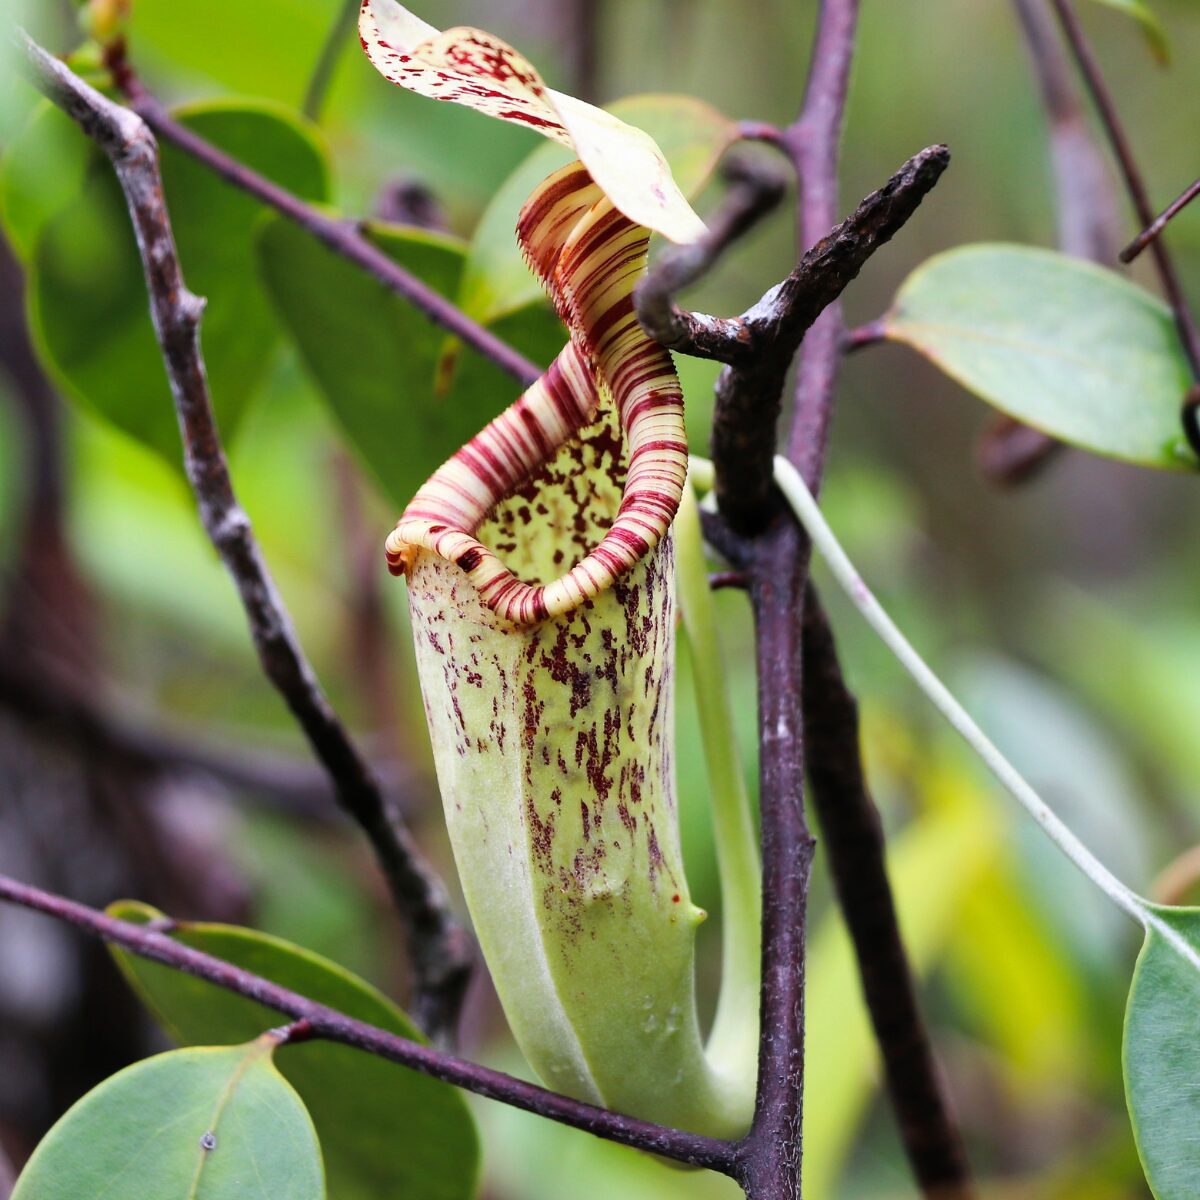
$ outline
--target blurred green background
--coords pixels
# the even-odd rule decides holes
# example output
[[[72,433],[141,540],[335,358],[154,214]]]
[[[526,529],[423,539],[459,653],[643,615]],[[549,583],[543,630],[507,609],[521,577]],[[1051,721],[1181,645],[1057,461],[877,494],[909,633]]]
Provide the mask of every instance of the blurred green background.
[[[0,282],[0,604],[0,868],[100,905],[125,892],[179,915],[243,921],[317,949],[400,996],[405,985],[397,930],[359,839],[339,822],[287,714],[259,672],[235,596],[202,534],[178,465],[178,443],[123,214],[105,168],[86,153],[82,138],[0,61],[1,203],[9,245]],[[1200,837],[1200,634],[1193,481],[1066,452],[1030,484],[1002,491],[980,477],[973,446],[990,413],[908,350],[883,345],[850,358],[843,373],[826,498],[830,520],[883,600],[1004,750],[1126,881],[1141,891]],[[307,649],[337,706],[383,767],[430,853],[454,886],[407,637],[403,584],[387,578],[380,546],[410,488],[516,391],[393,299],[171,152],[164,162],[187,280],[210,300],[204,339],[236,484]],[[1136,939],[994,788],[829,586],[824,588],[864,716],[871,781],[892,838],[892,868],[926,1006],[987,1198],[1103,1200],[1146,1196],[1122,1101],[1119,1028]],[[527,132],[403,93],[376,76],[347,32],[318,123],[296,113],[343,0],[134,0],[129,50],[146,83],[201,131],[305,196],[351,217],[437,212],[442,233],[386,228],[376,236],[409,266],[454,295],[467,242],[488,205],[497,228],[511,228],[519,201],[500,187],[538,142]],[[1010,0],[866,0],[846,131],[841,207],[845,212],[923,145],[948,142],[953,166],[904,232],[872,261],[844,299],[851,324],[878,317],[909,270],[934,253],[969,241],[1055,242],[1045,122]],[[555,86],[605,103],[640,92],[693,95],[731,118],[787,123],[799,105],[816,0],[428,1],[419,13],[435,25],[478,24],[522,48]],[[73,1096],[154,1042],[101,955],[41,922],[0,910],[0,1146],[16,1165]],[[886,1106],[849,956],[819,855],[812,905],[805,1158],[809,1200],[914,1196]],[[1192,0],[1157,0],[1174,64],[1160,69],[1127,18],[1079,2],[1158,204],[1200,174],[1200,10]],[[483,1102],[484,1195],[497,1200],[736,1196],[732,1183],[681,1171]],[[695,899],[710,911],[700,968],[712,1003],[720,906],[685,649],[679,698],[679,762],[686,858]],[[706,311],[738,312],[789,271],[798,253],[785,206],[688,297]],[[749,771],[755,758],[750,630],[743,596],[717,593]],[[468,1003],[465,1052],[522,1072],[485,979]],[[544,362],[557,348],[554,322],[537,306],[507,314],[498,328]],[[37,2],[21,18],[49,46],[64,53],[80,41],[70,7]],[[712,369],[684,363],[693,447],[706,449]],[[1169,235],[1184,279],[1200,294],[1200,204]],[[581,26],[595,22],[591,56],[579,52]],[[695,201],[702,214],[719,202],[719,183]],[[21,349],[25,313],[38,361]]]

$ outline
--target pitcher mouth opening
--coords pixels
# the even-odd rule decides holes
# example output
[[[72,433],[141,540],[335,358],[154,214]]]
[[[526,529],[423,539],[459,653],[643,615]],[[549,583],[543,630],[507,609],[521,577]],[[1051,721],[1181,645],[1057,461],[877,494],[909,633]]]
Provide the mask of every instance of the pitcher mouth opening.
[[[633,286],[645,270],[649,232],[626,218],[599,189],[582,163],[577,161],[546,178],[523,208],[517,236],[532,270],[540,277],[570,333],[570,341],[543,376],[431,477],[406,510],[387,542],[388,564],[393,573],[408,573],[417,552],[428,550],[465,571],[485,604],[506,622],[527,625],[573,609],[603,591],[645,557],[664,536],[677,509],[688,466],[682,399],[670,354],[640,330],[633,304]],[[519,565],[511,556],[536,529],[537,492],[529,492],[529,520],[509,520],[510,529],[489,544],[476,534],[505,498],[522,492],[546,465],[575,443],[581,447],[575,470],[581,478],[620,477],[611,517],[569,534],[560,558]],[[596,422],[602,399],[611,398],[612,412],[607,426],[616,442],[606,463],[588,462],[582,433]]]

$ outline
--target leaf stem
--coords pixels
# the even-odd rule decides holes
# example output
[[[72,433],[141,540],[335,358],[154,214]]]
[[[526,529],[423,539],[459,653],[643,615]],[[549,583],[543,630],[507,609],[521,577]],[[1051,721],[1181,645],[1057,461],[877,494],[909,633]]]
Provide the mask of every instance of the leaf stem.
[[[1026,809],[1060,850],[1119,908],[1144,927],[1153,921],[1146,902],[1112,874],[1062,821],[985,734],[907,640],[862,579],[844,551],[797,470],[785,458],[775,458],[775,480],[836,579],[860,613],[943,716],[975,752],[1005,789]]]
[[[359,0],[342,0],[342,5],[329,29],[306,89],[302,107],[303,114],[312,121],[319,121],[340,54],[351,34],[360,7]]]
[[[760,978],[761,864],[743,767],[733,731],[733,708],[720,646],[718,625],[705,562],[700,514],[693,488],[686,486],[674,526],[679,592],[685,633],[691,650],[691,667],[709,783],[722,903],[722,974],[715,1018],[707,1049],[707,1057],[718,1071],[736,1078],[755,1059],[758,1040],[758,999]]]

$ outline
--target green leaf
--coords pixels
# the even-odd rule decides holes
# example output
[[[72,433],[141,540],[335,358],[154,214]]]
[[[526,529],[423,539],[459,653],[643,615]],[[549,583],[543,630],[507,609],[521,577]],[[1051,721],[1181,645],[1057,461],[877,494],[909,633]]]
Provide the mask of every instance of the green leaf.
[[[324,1152],[330,1193],[339,1200],[374,1200],[386,1196],[419,1195],[424,1200],[463,1200],[474,1192],[479,1156],[476,1126],[461,1094],[453,1087],[345,1046],[317,1040],[288,1047],[278,1065],[310,1109]],[[377,990],[330,961],[285,941],[249,929],[217,924],[181,923],[172,934],[178,941],[232,963],[358,1019],[418,1042],[423,1039],[407,1017]],[[191,1044],[235,1042],[280,1022],[279,1014],[214,985],[116,949],[113,955],[142,999],[178,1041]],[[143,923],[161,916],[155,909],[136,902],[119,902],[108,909],[117,918]]]
[[[313,1124],[300,1098],[271,1062],[275,1040],[265,1035],[248,1044],[227,1048],[194,1048],[161,1054],[126,1068],[85,1095],[54,1126],[35,1151],[15,1187],[12,1200],[80,1200],[104,1197],[126,1200],[322,1200],[325,1195],[320,1149]]]
[[[1126,14],[1140,25],[1151,50],[1158,62],[1165,64],[1170,61],[1170,49],[1165,30],[1157,15],[1144,0],[1097,0],[1097,2]]]
[[[78,152],[85,160],[83,188],[67,204],[57,191],[38,199],[54,212],[38,214],[18,207],[18,225],[27,232],[40,228],[33,251],[29,304],[41,352],[65,390],[177,464],[180,458],[179,437],[160,352],[149,318],[146,290],[128,214],[111,169],[77,133]],[[208,299],[202,337],[214,405],[224,434],[231,436],[248,400],[270,364],[280,331],[256,274],[246,268],[262,206],[169,145],[161,147],[164,188],[188,287]],[[283,109],[259,103],[221,102],[179,110],[184,125],[305,199],[322,199],[329,189],[324,153],[310,132]]]
[[[264,224],[258,245],[263,278],[301,356],[356,450],[398,507],[407,503],[429,474],[518,396],[519,385],[472,351],[463,351],[449,392],[444,391],[446,334],[419,310],[292,225],[277,218]],[[459,286],[465,247],[457,239],[411,227],[372,223],[367,229],[374,243],[440,294],[451,297]],[[547,365],[567,339],[558,320],[541,308],[515,314],[494,331]]]
[[[1196,1195],[1196,1182],[1200,1177],[1200,909],[1177,909],[1147,906],[1166,930],[1150,925],[1134,974],[1126,1014],[1123,1051],[1126,1094],[1135,1137],[1145,1172],[1157,1200],[1189,1200]]]
[[[26,263],[32,255],[37,238],[45,224],[76,197],[83,183],[88,161],[87,145],[76,124],[47,99],[38,105],[7,147],[0,163],[0,219],[17,256]]]
[[[303,90],[341,0],[210,0],[189,10],[189,20],[182,20],[177,0],[138,0],[131,10],[130,35],[139,57],[170,71],[168,78],[200,78],[219,83],[225,89],[299,103]]]
[[[1157,299],[1108,270],[1053,252],[1020,245],[970,245],[932,258],[907,277],[884,321],[887,337],[910,345],[980,398],[1028,424],[1087,450],[1144,465],[1169,469],[1196,469],[1196,458],[1184,440],[1178,411],[1191,379],[1168,309]]]
[[[535,150],[502,185],[480,219],[469,248],[458,303],[472,318],[489,325],[501,316],[534,302],[544,302],[544,293],[523,260],[514,236],[518,212],[538,183],[574,157],[568,148],[548,143]],[[684,196],[696,195],[726,148],[737,136],[736,124],[703,101],[673,94],[628,97],[607,107],[610,112],[649,134],[659,145]]]

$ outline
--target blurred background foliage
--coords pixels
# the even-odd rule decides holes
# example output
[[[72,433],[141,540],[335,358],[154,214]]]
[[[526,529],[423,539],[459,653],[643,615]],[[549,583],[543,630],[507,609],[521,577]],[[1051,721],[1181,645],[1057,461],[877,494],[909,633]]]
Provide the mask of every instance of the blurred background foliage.
[[[196,521],[125,215],[106,166],[0,61],[0,200],[8,245],[0,278],[0,868],[98,905],[126,893],[177,915],[246,922],[326,954],[398,997],[405,993],[397,930],[359,839],[339,821],[285,711],[259,672],[236,599]],[[973,462],[985,408],[902,347],[880,346],[850,358],[843,376],[826,500],[832,523],[885,602],[1014,761],[1129,884],[1141,890],[1200,837],[1200,661],[1193,481],[1066,452],[1033,482],[1008,491],[986,484]],[[369,747],[453,887],[406,630],[404,588],[385,574],[381,539],[416,483],[515,394],[510,383],[345,264],[168,148],[163,163],[186,276],[209,301],[203,342],[236,482],[308,651],[339,708]],[[986,1197],[1111,1200],[1146,1196],[1121,1098],[1119,1027],[1135,938],[993,789],[831,587],[824,589],[864,713],[869,773],[888,828],[901,917]],[[448,295],[460,295],[539,362],[560,344],[554,319],[511,280],[507,236],[526,188],[502,185],[538,145],[531,134],[390,88],[363,60],[348,29],[318,121],[299,111],[342,0],[134,0],[129,52],[148,85],[198,131],[306,198],[353,217],[373,216],[376,241]],[[907,271],[935,252],[974,240],[1053,245],[1055,225],[1044,119],[1010,0],[865,3],[845,144],[844,211],[924,144],[948,142],[954,166],[901,236],[872,262],[844,300],[851,324],[878,317]],[[641,92],[692,95],[730,118],[788,122],[799,103],[815,0],[582,0],[428,0],[420,14],[437,25],[477,23],[521,47],[555,86],[606,102]],[[18,1165],[53,1118],[96,1080],[159,1043],[101,953],[41,920],[0,910],[0,1153]],[[805,1160],[809,1200],[914,1195],[884,1102],[854,970],[819,858],[811,911]],[[484,1195],[499,1200],[734,1196],[737,1189],[483,1102]],[[1191,0],[1156,0],[1176,65],[1158,68],[1133,23],[1097,5],[1084,11],[1158,203],[1200,174],[1194,79],[1200,56],[1200,11]],[[700,966],[711,1005],[720,908],[686,648],[681,649],[678,749],[686,859],[696,900],[710,910]],[[790,269],[797,252],[783,211],[736,249],[690,299],[707,311],[738,312]],[[747,764],[754,763],[754,689],[745,598],[723,591],[717,595]],[[467,1007],[465,1052],[523,1072],[481,971]],[[717,116],[685,104],[663,118],[697,184],[728,132]],[[30,0],[21,19],[54,50],[79,42],[70,6]],[[684,361],[692,445],[705,450],[713,370]],[[1184,278],[1200,293],[1200,205],[1171,231]]]

